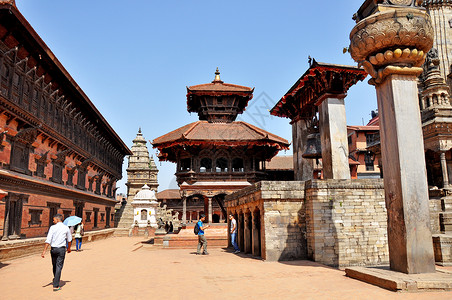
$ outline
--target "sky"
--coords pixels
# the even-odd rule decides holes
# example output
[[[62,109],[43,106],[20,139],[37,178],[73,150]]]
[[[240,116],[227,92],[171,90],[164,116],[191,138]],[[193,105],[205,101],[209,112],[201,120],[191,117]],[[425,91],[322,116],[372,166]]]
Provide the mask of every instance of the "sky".
[[[308,68],[308,55],[320,62],[357,66],[348,53],[344,54],[342,49],[350,44],[349,34],[355,23],[351,18],[365,0],[334,0],[314,1],[302,0],[260,1],[250,0],[246,1],[170,0],[163,1],[145,0],[77,0],[16,0],[17,7],[128,147],[132,147],[132,142],[140,127],[145,138],[150,141],[184,125],[198,120],[197,114],[187,112],[186,99],[186,87],[211,82],[218,66],[223,82],[255,87],[254,98],[250,101],[247,110],[237,118],[285,138],[292,143],[292,131],[289,119],[274,117],[268,112]],[[367,83],[367,78],[350,89],[345,100],[347,125],[364,125],[369,121],[371,111],[377,108],[375,89]],[[158,167],[159,191],[177,187],[175,179],[175,164],[158,161],[155,150],[149,142],[148,148]],[[118,193],[126,193],[126,170],[128,161],[126,157],[123,166],[123,178],[117,183]],[[291,155],[291,149],[280,153],[280,155]]]

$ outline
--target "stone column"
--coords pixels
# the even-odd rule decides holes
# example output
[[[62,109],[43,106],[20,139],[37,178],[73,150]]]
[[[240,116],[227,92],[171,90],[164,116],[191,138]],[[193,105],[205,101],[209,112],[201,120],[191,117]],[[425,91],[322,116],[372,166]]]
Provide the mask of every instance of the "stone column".
[[[319,123],[321,139],[322,153],[322,160],[324,179],[351,179],[348,158],[349,153],[348,148],[347,129],[344,98],[345,98],[345,94],[326,94],[318,100],[322,101],[319,107]]]
[[[212,223],[212,197],[208,197],[208,223]]]
[[[442,172],[443,180],[443,187],[445,188],[449,188],[449,181],[448,174],[446,157],[446,153],[445,151],[441,151],[440,155]]]
[[[304,181],[313,179],[314,160],[310,159],[306,159],[301,156],[306,152],[307,140],[308,133],[307,122],[305,119],[300,119],[292,124],[292,134],[294,143],[293,146],[293,156],[294,174],[295,180],[300,181]]]
[[[192,223],[192,211],[189,212],[190,218],[190,223]]]
[[[380,121],[380,131],[386,207],[388,215],[388,238],[390,265],[391,270],[412,274],[435,272],[435,264],[429,214],[428,191],[422,129],[421,124],[417,84],[417,78],[421,73],[425,55],[433,45],[433,31],[429,17],[423,10],[407,6],[378,5],[368,0],[357,13],[357,23],[350,35],[351,41],[350,52],[354,60],[360,63],[372,77],[371,82],[376,87]],[[377,10],[366,7],[377,5]],[[379,13],[372,14],[374,10]]]
[[[187,197],[185,195],[183,198],[183,207],[182,220],[182,224],[185,225],[186,225],[187,221],[186,223],[187,220],[186,219],[187,208],[186,205],[186,201]]]

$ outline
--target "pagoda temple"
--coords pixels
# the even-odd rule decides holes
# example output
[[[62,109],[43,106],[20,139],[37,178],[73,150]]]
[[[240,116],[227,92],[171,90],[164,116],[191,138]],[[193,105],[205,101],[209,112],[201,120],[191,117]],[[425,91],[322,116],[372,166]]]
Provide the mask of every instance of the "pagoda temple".
[[[289,147],[288,141],[253,125],[240,121],[235,121],[238,114],[242,114],[252,97],[254,89],[248,87],[222,82],[218,68],[215,73],[215,79],[210,83],[187,87],[187,111],[198,113],[199,121],[184,126],[153,140],[153,147],[159,150],[158,158],[162,161],[169,161],[177,163],[176,176],[180,189],[183,205],[182,222],[186,223],[187,219],[197,219],[202,211],[197,210],[194,217],[190,207],[203,207],[209,222],[220,222],[226,217],[226,212],[223,206],[223,200],[226,195],[248,186],[255,182],[267,179],[266,163],[280,151]]]

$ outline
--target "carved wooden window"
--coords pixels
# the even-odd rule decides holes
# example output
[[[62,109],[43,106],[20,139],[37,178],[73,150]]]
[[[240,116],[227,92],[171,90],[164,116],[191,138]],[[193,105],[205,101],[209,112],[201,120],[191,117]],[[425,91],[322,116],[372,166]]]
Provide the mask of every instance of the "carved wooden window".
[[[72,211],[70,210],[63,210],[63,214],[64,218],[65,219],[71,216]]]
[[[42,209],[29,209],[29,214],[31,218],[28,223],[29,226],[36,225],[41,225],[42,223],[41,219],[41,215],[43,211]]]
[[[40,105],[40,98],[38,89],[34,88],[32,98],[31,113],[37,117],[38,117]]]
[[[31,86],[27,79],[23,86],[22,106],[25,110],[30,110],[30,96]]]
[[[185,158],[180,161],[180,171],[189,171],[191,167],[191,159],[189,158]]]
[[[85,222],[91,222],[91,212],[86,212],[86,217]]]
[[[13,76],[12,85],[12,101],[18,104],[19,104],[20,100],[20,90],[22,78],[21,74],[14,72]]]
[[[67,180],[66,185],[71,186],[73,186],[73,179],[76,168],[77,167],[72,167],[74,168],[67,169],[67,175],[68,179]]]
[[[46,94],[42,93],[41,92],[40,98],[41,98],[39,102],[39,119],[46,123],[47,122],[47,118],[46,117],[48,112],[47,111],[47,99]]]
[[[36,165],[37,165],[35,173],[36,176],[44,178],[46,177],[45,172],[45,168],[47,164],[47,153],[45,153],[41,158],[37,159],[35,159]]]
[[[29,155],[32,150],[31,145],[25,143],[20,140],[16,140],[14,139],[12,143],[11,155],[10,164],[10,169],[14,171],[26,174],[31,176],[31,171],[29,171]]]
[[[76,187],[79,189],[84,190],[86,190],[85,183],[86,185],[86,175],[87,171],[83,169],[78,169],[78,174],[77,183]]]
[[[105,213],[101,213],[100,216],[101,214],[101,220],[99,221],[104,222],[105,218]]]
[[[235,172],[244,172],[244,163],[242,158],[234,158],[232,161],[232,171]]]
[[[106,207],[105,209],[106,213],[106,228],[109,228],[110,226],[110,219],[111,209],[110,207]]]
[[[222,157],[221,157],[216,160],[216,167],[215,171],[218,172],[227,172],[228,170],[228,160],[226,158]]]
[[[9,84],[10,70],[11,68],[9,64],[5,62],[4,62],[2,66],[1,79],[1,89],[0,91],[3,96],[8,97]]]
[[[61,204],[59,203],[51,202],[47,202],[47,206],[49,209],[49,214],[48,227],[52,226],[53,224],[53,218],[58,212],[58,208],[59,208]]]
[[[64,166],[64,162],[62,163],[56,160],[53,160],[53,169],[52,176],[50,179],[54,182],[62,184],[62,173]]]
[[[94,210],[94,222],[93,227],[98,227],[98,219],[99,209],[97,208],[92,209]]]
[[[365,154],[365,159],[366,171],[374,171],[374,161],[375,157],[373,153],[369,151]]]
[[[212,159],[208,158],[202,158],[200,164],[200,172],[211,172],[212,170]]]
[[[101,188],[102,178],[101,176],[97,176],[96,183],[95,193],[100,195],[101,193]]]
[[[3,236],[2,240],[15,239],[20,238],[21,232],[22,215],[23,207],[24,203],[28,202],[29,195],[12,193],[11,192],[3,199],[6,201],[5,210],[5,214],[3,232]]]
[[[75,214],[77,216],[81,218],[83,218],[83,214],[84,202],[78,200],[74,200]]]

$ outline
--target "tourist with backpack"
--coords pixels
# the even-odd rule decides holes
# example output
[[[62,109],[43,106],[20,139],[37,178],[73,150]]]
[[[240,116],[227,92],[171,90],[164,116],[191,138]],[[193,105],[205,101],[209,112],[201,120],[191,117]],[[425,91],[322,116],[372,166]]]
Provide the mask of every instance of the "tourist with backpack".
[[[202,254],[204,255],[208,255],[207,248],[207,241],[204,234],[204,230],[208,228],[210,226],[208,225],[204,225],[203,222],[205,221],[205,217],[206,218],[204,214],[201,214],[199,220],[196,224],[194,230],[195,234],[199,235],[198,236],[197,256],[201,254],[201,247],[203,247],[203,251]]]

